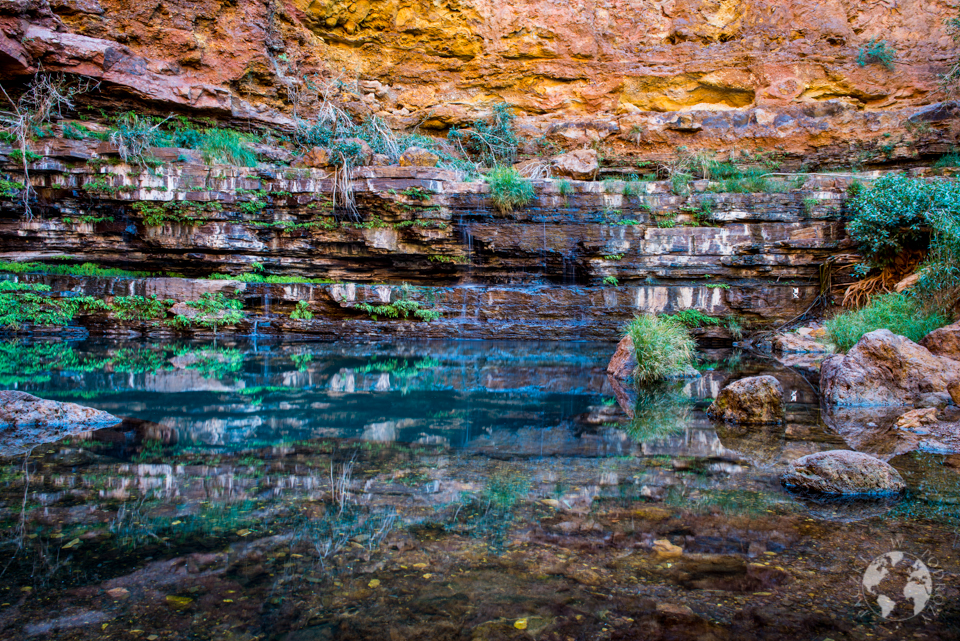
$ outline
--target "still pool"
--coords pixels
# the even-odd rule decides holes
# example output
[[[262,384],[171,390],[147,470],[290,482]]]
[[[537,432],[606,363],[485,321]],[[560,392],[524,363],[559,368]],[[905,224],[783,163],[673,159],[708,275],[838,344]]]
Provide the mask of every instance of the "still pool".
[[[125,420],[112,428],[24,439],[0,433],[0,639],[275,639],[279,640],[534,639],[957,639],[960,635],[958,592],[960,533],[960,456],[898,449],[889,459],[910,485],[904,497],[831,503],[789,494],[778,477],[788,462],[811,452],[854,447],[821,420],[814,375],[761,355],[726,351],[703,353],[698,378],[642,391],[624,390],[604,374],[613,346],[587,343],[412,342],[377,345],[233,342],[160,344],[86,341],[0,343],[0,387],[103,409]],[[710,423],[703,413],[709,401],[730,380],[763,373],[778,377],[788,401],[786,425],[743,433]]]

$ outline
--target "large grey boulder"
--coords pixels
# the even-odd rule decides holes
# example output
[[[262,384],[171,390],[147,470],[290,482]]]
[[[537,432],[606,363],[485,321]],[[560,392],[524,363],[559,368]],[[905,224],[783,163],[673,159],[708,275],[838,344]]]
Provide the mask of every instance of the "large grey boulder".
[[[54,401],[42,399],[21,391],[0,391],[0,456],[8,456],[21,453],[38,444],[52,442],[79,432],[94,430],[119,424],[122,420],[109,413],[72,403]]]
[[[832,450],[808,455],[791,462],[781,477],[782,484],[793,489],[823,494],[846,495],[868,494],[872,495],[899,493],[907,486],[898,471],[886,462],[864,453],[845,450]]]
[[[823,400],[829,405],[852,406],[913,406],[920,407],[941,406],[951,403],[951,386],[956,391],[960,376],[960,361],[934,355],[927,349],[886,329],[866,333],[846,355],[829,357],[822,362],[820,382]]]
[[[724,387],[707,410],[707,415],[712,419],[729,423],[745,425],[754,424],[775,424],[782,423],[784,419],[783,392],[779,381],[772,376],[766,375],[740,379]]]

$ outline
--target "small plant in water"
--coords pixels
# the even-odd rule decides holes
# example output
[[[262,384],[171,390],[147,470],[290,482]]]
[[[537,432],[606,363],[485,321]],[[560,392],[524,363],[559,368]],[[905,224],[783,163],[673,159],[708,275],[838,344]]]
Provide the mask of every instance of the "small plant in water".
[[[647,383],[664,379],[683,373],[693,362],[695,350],[695,343],[687,328],[675,319],[645,314],[636,316],[626,327],[626,334],[630,336],[633,342],[637,365],[634,371],[634,379],[637,384]]]

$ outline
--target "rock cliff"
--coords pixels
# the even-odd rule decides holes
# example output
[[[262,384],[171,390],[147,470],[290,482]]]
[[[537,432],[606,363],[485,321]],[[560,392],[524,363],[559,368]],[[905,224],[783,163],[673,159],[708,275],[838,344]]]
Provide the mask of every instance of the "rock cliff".
[[[309,113],[308,84],[331,80],[354,115],[378,114],[395,126],[436,130],[470,123],[501,101],[513,106],[530,136],[555,146],[576,147],[602,141],[609,154],[671,154],[678,144],[728,151],[736,146],[775,148],[811,163],[836,161],[883,162],[943,153],[957,139],[956,108],[937,81],[957,53],[945,21],[956,16],[955,4],[946,0],[775,2],[767,0],[519,1],[445,0],[429,3],[407,0],[162,0],[144,5],[117,0],[19,0],[0,7],[0,67],[4,74],[28,74],[39,66],[101,78],[117,103],[144,102],[159,110],[198,109],[220,118],[287,125],[294,112]]]

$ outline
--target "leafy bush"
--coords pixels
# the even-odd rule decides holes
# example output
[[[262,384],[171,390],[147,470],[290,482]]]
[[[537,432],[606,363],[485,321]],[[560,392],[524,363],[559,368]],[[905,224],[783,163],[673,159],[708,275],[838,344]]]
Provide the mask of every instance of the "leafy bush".
[[[167,308],[175,302],[169,299],[165,300],[158,299],[156,295],[146,297],[136,295],[132,296],[118,296],[114,298],[111,308],[117,319],[123,321],[144,321],[165,319],[167,315]]]
[[[700,311],[692,308],[688,308],[666,317],[679,323],[687,327],[694,328],[709,326],[718,326],[722,324],[721,319],[707,315]]]
[[[826,322],[826,330],[832,341],[840,350],[847,351],[856,344],[864,334],[879,329],[888,329],[896,334],[904,336],[916,342],[932,331],[949,323],[949,318],[939,313],[923,311],[919,302],[915,297],[904,294],[891,293],[873,298],[867,306],[859,310],[841,313]]]
[[[355,308],[366,313],[375,321],[380,317],[395,318],[408,318],[412,315],[416,318],[428,322],[442,318],[442,313],[436,310],[423,308],[420,303],[409,299],[410,286],[405,282],[400,291],[398,300],[386,304],[374,306],[368,303],[358,303]]]
[[[637,364],[634,373],[635,383],[642,384],[657,381],[682,373],[693,361],[695,350],[695,343],[686,327],[674,319],[646,314],[637,316],[626,326],[626,333],[632,338]]]
[[[155,275],[149,272],[132,271],[116,268],[106,268],[90,263],[84,263],[80,265],[60,264],[49,264],[34,262],[6,262],[0,261],[0,272],[57,274],[93,277],[147,277]]]
[[[310,305],[307,301],[300,300],[297,303],[294,310],[290,314],[290,318],[294,320],[309,320],[313,319],[314,315],[309,309]]]
[[[884,40],[878,38],[870,41],[859,50],[857,60],[859,66],[864,67],[868,64],[878,63],[882,65],[889,70],[893,70],[896,53],[895,49]]]
[[[188,327],[195,325],[211,328],[215,330],[222,326],[234,325],[243,320],[242,303],[238,300],[227,298],[221,291],[214,294],[204,293],[198,301],[188,301],[184,304],[198,312],[194,315],[177,315],[172,322],[173,326]]]
[[[485,176],[490,188],[491,200],[496,208],[502,213],[509,213],[529,203],[534,197],[534,192],[532,184],[521,176],[517,170],[512,167],[502,166],[496,166]]]
[[[909,178],[903,175],[888,175],[877,180],[871,188],[859,190],[850,203],[853,214],[847,225],[847,230],[852,240],[858,244],[860,253],[867,259],[869,267],[883,267],[892,260],[909,244],[914,244],[923,238],[922,228],[928,224],[928,212],[945,208],[960,213],[960,190],[947,183],[937,183]]]
[[[866,260],[857,270],[863,276],[872,268],[884,268],[906,249],[928,245],[928,255],[919,270],[919,280],[916,291],[925,307],[937,311],[947,311],[956,305],[956,292],[960,290],[960,185],[956,181],[912,179],[902,175],[889,175],[877,180],[870,189],[857,189],[849,204],[853,214],[847,225],[847,231]]]
[[[106,307],[103,302],[90,296],[75,296],[67,298],[54,298],[49,296],[50,287],[42,284],[32,284],[9,281],[0,281],[0,326],[15,329],[26,323],[43,326],[68,324],[79,311]]]
[[[500,103],[494,107],[490,121],[475,121],[469,129],[460,130],[452,127],[448,134],[448,139],[458,143],[470,155],[480,163],[489,166],[512,164],[515,160],[520,141],[513,127],[514,116],[510,113],[508,104]]]
[[[184,118],[175,119],[144,116],[131,111],[118,116],[109,140],[116,145],[122,157],[128,161],[145,164],[147,150],[151,147],[177,147],[200,150],[208,163],[219,163],[240,166],[257,166],[257,155],[249,147],[250,136],[233,130],[215,127],[197,129]]]

